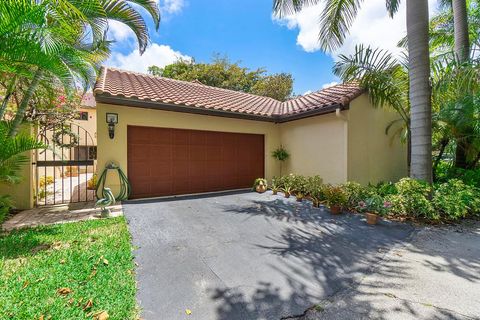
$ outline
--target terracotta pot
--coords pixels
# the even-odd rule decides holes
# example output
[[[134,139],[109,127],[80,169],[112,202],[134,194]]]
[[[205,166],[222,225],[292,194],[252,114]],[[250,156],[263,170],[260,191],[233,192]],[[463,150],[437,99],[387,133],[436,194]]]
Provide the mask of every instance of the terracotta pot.
[[[316,208],[319,208],[320,206],[320,202],[315,200],[312,200],[312,206]]]
[[[371,213],[367,213],[365,214],[367,221],[367,223],[371,225],[373,225],[377,224],[379,218],[377,214]]]
[[[304,197],[296,197],[296,201],[301,202],[302,202],[303,198]]]
[[[264,193],[266,190],[266,186],[264,185],[257,185],[256,190],[258,193]]]
[[[274,195],[277,195],[278,191],[274,190],[276,191],[272,191],[273,196]]]
[[[337,215],[341,213],[341,207],[337,205],[332,205],[331,207],[330,205],[330,210],[331,214]]]
[[[289,198],[290,197],[290,193],[288,192],[284,192],[284,194],[285,198]]]

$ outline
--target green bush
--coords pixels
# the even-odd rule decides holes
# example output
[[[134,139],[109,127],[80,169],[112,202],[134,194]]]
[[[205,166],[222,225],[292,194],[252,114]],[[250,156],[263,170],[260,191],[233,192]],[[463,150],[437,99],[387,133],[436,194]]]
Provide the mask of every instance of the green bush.
[[[447,182],[437,186],[432,200],[435,210],[439,212],[444,219],[454,220],[465,217],[469,214],[478,214],[480,210],[480,194],[475,187],[467,185],[459,179],[452,179]]]
[[[371,187],[375,189],[376,193],[377,194],[382,197],[385,197],[389,195],[393,195],[398,193],[398,191],[394,183],[390,182],[379,182],[379,183]]]
[[[317,207],[323,202],[326,200],[325,191],[325,187],[323,184],[323,180],[320,176],[316,175],[317,176],[308,177],[307,180],[307,193],[310,197],[312,199],[313,205],[313,206]]]
[[[395,214],[404,215],[421,218],[436,220],[440,218],[439,214],[434,209],[432,204],[429,199],[431,191],[431,187],[425,182],[409,178],[404,178],[395,184],[397,190],[397,194],[392,194],[385,197],[385,201],[391,203],[391,212]]]
[[[347,204],[348,200],[348,196],[343,187],[342,186],[338,186],[326,185],[325,188],[325,195],[327,204],[331,207],[334,206],[345,207]]]
[[[0,196],[0,224],[3,223],[3,222],[13,207],[13,203],[11,199],[8,195],[2,195],[4,196]]]
[[[356,182],[349,181],[340,186],[345,192],[347,196],[347,201],[346,205],[349,210],[355,211],[360,201],[364,201],[376,194],[374,189],[369,187],[365,187],[360,184]]]
[[[305,197],[307,193],[307,178],[301,175],[293,175],[292,181],[293,185],[292,187],[294,195],[298,198],[301,199]]]
[[[443,161],[437,167],[435,177],[436,175],[436,183],[445,183],[452,179],[458,179],[464,182],[464,184],[480,188],[480,168],[474,169],[465,169],[452,167],[450,163]]]

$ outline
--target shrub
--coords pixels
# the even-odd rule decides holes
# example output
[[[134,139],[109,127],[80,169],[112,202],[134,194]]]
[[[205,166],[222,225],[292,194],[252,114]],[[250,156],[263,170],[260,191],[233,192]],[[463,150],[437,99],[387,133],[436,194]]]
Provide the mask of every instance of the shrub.
[[[6,195],[2,195],[4,196],[0,196],[0,225],[1,225],[13,207],[13,203],[10,197]]]
[[[88,180],[87,184],[87,188],[90,190],[95,190],[97,185],[97,174],[93,174],[91,178]]]
[[[45,187],[54,183],[54,178],[51,176],[41,176],[39,180],[39,187],[41,188],[45,188]]]
[[[452,179],[447,182],[439,185],[435,190],[432,202],[435,208],[442,216],[442,218],[453,220],[466,217],[469,213],[476,214],[480,211],[480,202],[478,189],[472,186],[467,185],[460,180],[456,179]]]
[[[316,175],[317,176],[308,177],[307,180],[307,193],[311,198],[314,206],[317,207],[324,201],[326,200],[325,192],[325,188],[323,184],[323,180],[320,176]]]
[[[358,212],[365,212],[372,213],[380,215],[384,215],[388,214],[391,207],[391,203],[387,201],[384,201],[382,197],[379,195],[374,195],[364,200],[366,201],[360,201],[357,206],[357,208],[356,208]]]
[[[435,174],[437,183],[445,183],[452,179],[458,179],[464,182],[464,184],[480,188],[480,168],[474,169],[464,169],[460,168],[452,167],[450,163],[443,161],[437,167]]]
[[[347,196],[347,201],[346,205],[348,210],[356,210],[357,206],[360,201],[364,201],[375,194],[375,190],[369,187],[364,187],[358,183],[349,181],[345,183],[341,186],[345,192]]]
[[[271,179],[270,188],[275,195],[280,189],[281,187],[281,179],[279,178],[274,177]]]
[[[300,199],[302,199],[307,193],[307,178],[301,175],[293,175],[292,180],[292,190],[296,197]]]
[[[334,206],[338,206],[343,207],[347,204],[348,200],[348,196],[344,189],[343,190],[342,186],[338,186],[326,185],[325,192],[324,190],[327,204],[331,207]]]
[[[288,175],[281,178],[281,190],[286,194],[284,195],[288,196],[292,193],[293,189],[295,176],[292,174]]]
[[[379,182],[379,183],[371,187],[376,190],[376,194],[380,195],[378,196],[385,197],[391,195],[397,194],[399,192],[398,191],[394,183],[390,182]]]
[[[440,218],[438,214],[434,209],[429,199],[429,197],[431,190],[430,186],[425,182],[409,178],[404,178],[395,184],[397,190],[397,194],[388,195],[385,200],[391,203],[392,206],[391,211],[396,214],[412,216],[436,220]]]

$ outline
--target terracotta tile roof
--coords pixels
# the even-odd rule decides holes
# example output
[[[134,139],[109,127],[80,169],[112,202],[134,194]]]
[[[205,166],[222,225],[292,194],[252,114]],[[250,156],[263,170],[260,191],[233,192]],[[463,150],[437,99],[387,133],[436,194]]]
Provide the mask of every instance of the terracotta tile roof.
[[[197,109],[248,115],[275,119],[303,113],[308,111],[324,109],[335,106],[345,107],[352,100],[363,92],[356,84],[341,84],[283,102],[278,101],[274,99],[241,92],[208,86],[197,82],[189,82],[176,80],[107,67],[103,67],[94,89],[94,93],[97,99],[105,97],[110,97],[136,101],[178,106],[189,107],[188,110]]]

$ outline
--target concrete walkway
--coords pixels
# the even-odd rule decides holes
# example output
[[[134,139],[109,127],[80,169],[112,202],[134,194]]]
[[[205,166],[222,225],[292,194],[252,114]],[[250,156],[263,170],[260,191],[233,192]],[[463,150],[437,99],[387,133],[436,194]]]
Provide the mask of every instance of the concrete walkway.
[[[73,222],[100,218],[100,208],[95,208],[95,202],[79,202],[65,205],[42,207],[22,211],[14,215],[4,222],[0,229],[6,231],[10,231],[15,229],[60,223]],[[120,203],[113,206],[109,207],[113,216],[123,215],[122,206]]]
[[[445,227],[425,227],[417,230],[406,245],[390,250],[381,262],[373,266],[360,282],[320,302],[321,307],[307,312],[306,316],[295,318],[300,320],[375,319],[401,320],[406,319],[480,319],[480,221],[465,221],[460,225]]]

